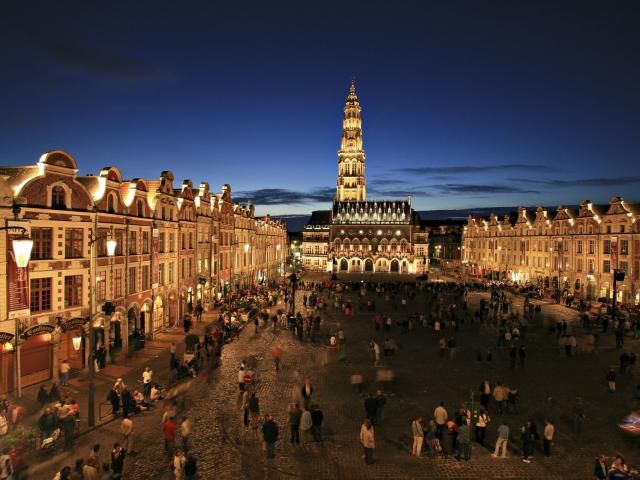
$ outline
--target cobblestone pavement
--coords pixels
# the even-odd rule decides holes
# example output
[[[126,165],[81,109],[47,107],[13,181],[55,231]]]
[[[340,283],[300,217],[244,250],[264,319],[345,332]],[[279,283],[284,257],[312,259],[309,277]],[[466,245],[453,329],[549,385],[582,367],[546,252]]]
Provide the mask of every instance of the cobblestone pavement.
[[[615,422],[630,411],[635,372],[620,377],[618,393],[608,394],[604,377],[609,365],[615,364],[620,351],[615,351],[612,338],[603,338],[601,354],[561,358],[555,338],[544,325],[528,326],[525,340],[528,350],[526,367],[509,368],[508,351],[496,348],[496,334],[490,327],[465,324],[456,334],[459,348],[455,359],[439,357],[436,337],[431,330],[418,327],[412,332],[402,333],[394,326],[390,335],[398,342],[400,350],[397,357],[377,368],[394,370],[395,380],[381,385],[375,381],[376,369],[369,360],[368,343],[373,336],[381,343],[385,335],[374,330],[370,314],[362,313],[346,318],[330,312],[324,316],[322,327],[326,335],[315,344],[295,340],[290,332],[265,330],[254,335],[252,326],[243,332],[241,338],[225,347],[220,367],[207,377],[199,377],[187,394],[185,411],[193,423],[192,450],[198,461],[200,479],[278,479],[282,478],[347,479],[441,479],[591,479],[593,457],[599,453],[611,455],[621,451],[631,465],[636,463],[634,446],[616,429]],[[488,450],[475,445],[471,461],[410,456],[409,421],[418,414],[430,417],[437,403],[443,399],[451,412],[467,399],[486,376],[519,388],[521,396],[520,414],[505,417],[512,430],[515,447],[508,459],[492,459]],[[272,413],[281,429],[274,460],[266,460],[257,434],[243,430],[236,375],[239,364],[245,358],[256,372],[256,387],[262,413]],[[136,455],[127,459],[125,479],[171,479],[169,462],[164,455],[159,410],[136,418]],[[306,377],[314,384],[314,399],[325,413],[325,441],[321,443],[305,442],[298,448],[288,443],[287,405],[298,400],[300,388]],[[376,431],[376,464],[365,466],[358,440],[359,425],[364,415],[364,395],[352,390],[348,380],[354,372],[365,377],[365,393],[382,387],[388,396],[384,422]],[[523,464],[519,458],[519,440],[515,430],[529,417],[534,417],[540,426],[545,415],[555,416],[557,433],[552,458],[543,458],[539,444],[532,464]],[[569,431],[568,404],[577,394],[584,398],[587,417],[582,435],[578,438]],[[347,359],[341,361],[328,345],[327,333],[336,330],[340,320],[347,338]],[[559,315],[572,320],[576,314],[560,305],[545,305],[542,310],[549,319]],[[282,370],[276,374],[270,352],[274,345],[284,350]],[[395,319],[404,314],[382,298],[376,298],[379,312],[388,312]],[[491,346],[494,353],[491,363],[476,360],[476,349]],[[491,411],[493,419],[488,430],[488,444],[495,442],[495,431],[502,417]],[[471,309],[476,307],[482,294],[471,294]],[[419,297],[408,309],[416,312],[423,303]],[[546,399],[552,395],[555,407],[546,408]],[[572,327],[579,336],[581,330],[573,323]],[[638,347],[636,340],[626,348]]]

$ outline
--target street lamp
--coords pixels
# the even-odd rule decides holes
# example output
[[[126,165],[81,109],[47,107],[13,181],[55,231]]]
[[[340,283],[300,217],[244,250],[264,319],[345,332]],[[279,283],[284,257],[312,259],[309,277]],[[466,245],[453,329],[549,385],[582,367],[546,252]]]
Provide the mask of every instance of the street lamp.
[[[99,240],[105,239],[109,234],[96,235],[90,231],[89,242],[91,255],[90,264],[90,279],[91,283],[90,294],[90,315],[88,324],[89,338],[89,356],[88,361],[89,365],[88,380],[88,407],[87,412],[88,420],[88,426],[92,428],[95,424],[94,386],[95,360],[95,334],[93,318],[96,312],[96,305],[95,282],[97,263],[97,258],[94,245]],[[106,240],[107,256],[114,256],[117,244],[117,241],[113,239]],[[73,340],[75,349],[75,337]]]
[[[15,263],[18,268],[27,268],[29,263],[33,245],[33,240],[27,237],[27,229],[20,226],[7,226],[0,227],[0,231],[7,231],[11,234],[19,236],[12,239],[12,246]],[[21,377],[20,354],[20,320],[16,318],[15,323],[16,332],[15,336],[16,350],[16,360],[15,364],[17,375],[17,394],[19,399],[21,396]],[[16,220],[20,211],[20,207],[14,203],[13,208],[14,220]],[[4,346],[5,351],[13,351],[13,345],[8,342]]]

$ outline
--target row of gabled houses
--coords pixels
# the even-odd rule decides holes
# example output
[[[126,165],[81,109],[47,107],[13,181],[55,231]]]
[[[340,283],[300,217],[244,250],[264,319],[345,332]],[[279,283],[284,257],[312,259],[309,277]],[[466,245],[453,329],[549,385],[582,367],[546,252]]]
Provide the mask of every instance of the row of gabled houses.
[[[620,197],[613,197],[607,205],[596,205],[586,199],[576,209],[559,205],[555,211],[539,207],[534,211],[524,208],[500,218],[493,214],[487,218],[469,216],[463,232],[462,259],[467,274],[476,277],[536,285],[546,289],[553,294],[570,295],[587,300],[613,299],[613,270],[624,272],[625,280],[617,282],[617,300],[626,304],[638,304],[640,300],[640,236],[638,230],[638,219],[640,215],[640,205],[627,203]]]
[[[0,232],[0,288],[7,294],[0,297],[0,393],[13,390],[19,382],[22,386],[56,377],[60,360],[67,359],[75,369],[85,367],[88,352],[84,332],[91,314],[98,333],[97,343],[107,350],[126,350],[133,336],[151,338],[156,331],[181,324],[185,315],[200,306],[205,310],[234,289],[275,279],[282,273],[287,247],[286,226],[269,216],[256,218],[253,207],[233,203],[230,186],[226,184],[215,194],[206,181],[195,186],[190,179],[176,185],[173,173],[165,170],[154,180],[139,179],[125,180],[118,167],[105,167],[96,175],[79,176],[76,160],[64,151],[52,151],[44,154],[34,166],[0,167],[0,213],[5,227],[25,227],[34,243],[28,268],[17,268],[10,241],[18,232],[11,230]],[[116,240],[114,256],[108,255],[108,240]],[[109,316],[102,312],[105,305],[115,310]],[[92,269],[92,247],[96,258]]]

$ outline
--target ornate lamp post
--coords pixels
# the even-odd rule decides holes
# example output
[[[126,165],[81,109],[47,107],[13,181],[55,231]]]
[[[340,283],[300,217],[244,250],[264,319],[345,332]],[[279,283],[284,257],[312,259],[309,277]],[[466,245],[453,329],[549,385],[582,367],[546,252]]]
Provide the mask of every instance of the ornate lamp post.
[[[95,333],[94,316],[96,313],[96,305],[95,282],[97,266],[97,257],[94,246],[97,241],[106,238],[109,234],[100,235],[96,236],[92,231],[89,240],[90,250],[91,248],[90,275],[91,284],[90,293],[90,312],[88,325],[89,345],[89,351],[88,362],[89,366],[88,379],[88,406],[87,410],[88,420],[88,426],[92,428],[95,424],[94,386],[95,360]],[[115,240],[111,239],[106,241],[107,256],[114,256],[117,244]],[[109,308],[105,309],[105,314],[113,305],[109,303]]]

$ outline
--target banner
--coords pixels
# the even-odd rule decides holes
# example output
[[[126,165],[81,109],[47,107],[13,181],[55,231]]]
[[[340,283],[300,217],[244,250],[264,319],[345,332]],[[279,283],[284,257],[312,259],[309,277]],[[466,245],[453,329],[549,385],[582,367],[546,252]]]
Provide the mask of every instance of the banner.
[[[9,319],[27,317],[30,315],[29,278],[28,266],[24,268],[18,267],[13,250],[13,239],[24,237],[22,230],[13,230],[9,229],[7,233],[8,263],[7,267],[8,283],[7,294],[8,292],[8,315]],[[9,227],[13,226],[10,221]]]
[[[611,267],[612,271],[618,268],[618,244],[617,237],[611,237],[610,253],[611,263]]]
[[[158,259],[159,251],[159,231],[157,228],[153,230],[152,234],[151,257],[151,271],[152,269],[151,278],[152,288],[157,288],[159,280],[159,257]]]

